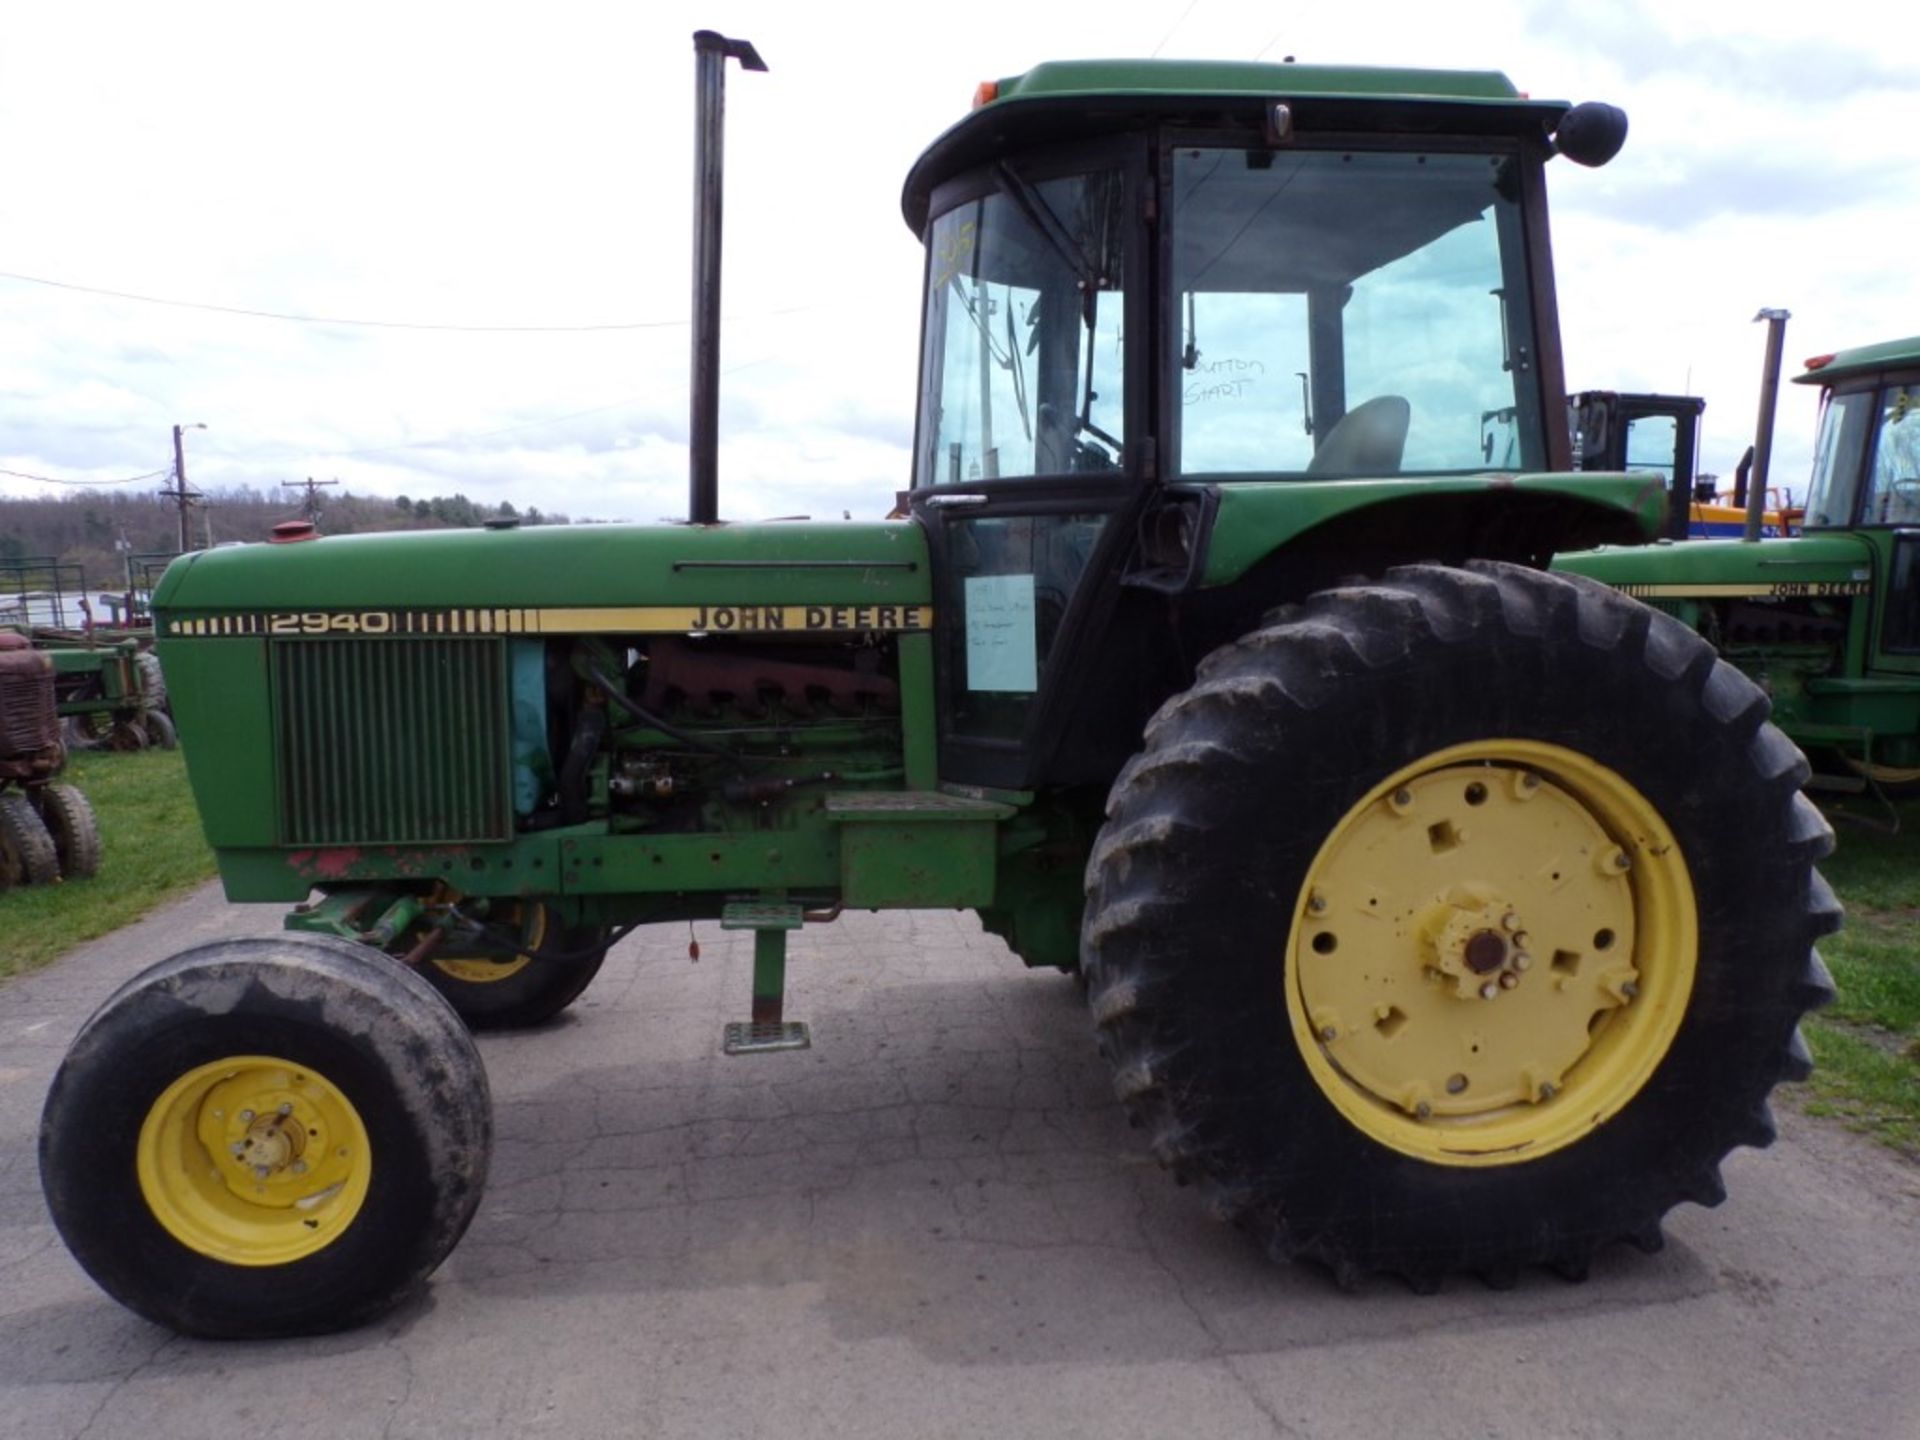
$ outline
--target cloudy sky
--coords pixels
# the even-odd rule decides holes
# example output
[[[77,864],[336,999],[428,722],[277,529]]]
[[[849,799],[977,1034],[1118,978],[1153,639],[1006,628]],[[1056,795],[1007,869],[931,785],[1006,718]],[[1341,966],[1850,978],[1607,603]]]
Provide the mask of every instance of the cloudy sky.
[[[1909,2],[1725,0],[1577,7],[1561,0],[1357,1],[1307,7],[1211,0],[895,7],[740,0],[279,6],[103,3],[9,7],[0,51],[0,469],[65,480],[115,480],[168,466],[171,425],[190,422],[189,477],[203,487],[336,477],[355,492],[507,499],[581,517],[651,519],[685,513],[693,29],[750,38],[773,68],[763,76],[730,71],[721,485],[724,516],[880,514],[906,480],[912,427],[920,253],[898,210],[899,183],[918,151],[966,110],[976,83],[1047,59],[1135,55],[1501,68],[1532,95],[1620,103],[1633,121],[1627,150],[1606,170],[1550,166],[1563,331],[1572,387],[1685,391],[1708,399],[1702,468],[1729,474],[1754,425],[1766,305],[1790,308],[1787,357],[1920,332],[1919,14]],[[1803,481],[1812,440],[1812,397],[1790,386],[1782,401],[1775,481]],[[300,323],[196,306],[381,323]],[[49,485],[0,474],[0,493],[42,493]]]

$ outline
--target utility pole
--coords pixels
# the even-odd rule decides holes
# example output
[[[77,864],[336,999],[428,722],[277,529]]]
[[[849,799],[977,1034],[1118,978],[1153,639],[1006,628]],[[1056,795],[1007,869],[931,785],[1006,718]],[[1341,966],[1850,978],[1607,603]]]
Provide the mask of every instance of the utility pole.
[[[184,461],[183,433],[185,429],[206,429],[206,424],[197,422],[189,425],[173,424],[172,435],[175,461],[173,488],[158,493],[176,500],[178,508],[179,551],[183,554],[190,549],[190,508],[193,502],[201,497],[188,487]]]
[[[315,481],[311,476],[303,481],[281,482],[283,488],[304,488],[306,495],[302,505],[302,512],[306,519],[317,526],[321,511],[317,490],[324,487],[340,484],[337,479],[321,482]]]

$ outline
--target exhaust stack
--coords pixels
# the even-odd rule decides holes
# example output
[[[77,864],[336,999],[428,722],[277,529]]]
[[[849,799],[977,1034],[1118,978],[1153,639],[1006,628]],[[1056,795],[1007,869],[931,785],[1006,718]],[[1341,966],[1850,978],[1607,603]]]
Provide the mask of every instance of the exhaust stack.
[[[696,57],[696,113],[689,522],[699,524],[718,521],[717,473],[725,61],[732,57],[746,70],[764,72],[767,68],[750,42],[729,39],[713,31],[701,30],[693,34]]]
[[[1750,542],[1760,541],[1767,498],[1767,486],[1782,358],[1784,330],[1791,313],[1784,309],[1762,309],[1754,318],[1756,322],[1766,320],[1769,326],[1767,338],[1751,478],[1749,486],[1743,540]]]

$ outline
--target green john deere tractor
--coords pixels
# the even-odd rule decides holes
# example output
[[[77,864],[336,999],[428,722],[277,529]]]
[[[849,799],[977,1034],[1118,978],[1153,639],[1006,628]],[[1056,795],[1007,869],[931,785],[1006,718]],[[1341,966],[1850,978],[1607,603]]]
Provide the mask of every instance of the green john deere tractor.
[[[611,946],[638,924],[701,918],[755,935],[752,1010],[722,1040],[738,1054],[806,1044],[785,1006],[786,936],[848,908],[971,907],[1028,965],[1080,972],[1117,1091],[1162,1163],[1279,1256],[1317,1260],[1345,1284],[1381,1271],[1428,1290],[1452,1272],[1585,1271],[1596,1248],[1622,1238],[1651,1249],[1674,1203],[1718,1203],[1724,1154],[1772,1139],[1768,1092],[1807,1070],[1796,1022],[1830,992],[1813,944],[1839,917],[1814,868],[1832,834],[1799,792],[1805,761],[1767,721],[1766,697],[1691,630],[1603,586],[1545,572],[1556,551],[1650,537],[1665,505],[1646,477],[1571,472],[1545,198],[1549,158],[1603,163],[1625,137],[1619,111],[1525,98],[1500,74],[1165,62],[1053,63],[997,84],[913,166],[903,210],[926,252],[922,360],[909,518],[880,524],[719,524],[713,491],[718,89],[727,56],[758,66],[750,46],[699,34],[702,158],[691,523],[368,536],[206,551],[174,563],[155,596],[162,653],[202,818],[232,899],[294,904],[286,938],[197,947],[129,982],[85,1025],[47,1099],[41,1165],[52,1213],[79,1262],[118,1300],[172,1327],[216,1336],[294,1333],[364,1322],[414,1290],[455,1244],[480,1200],[490,1143],[487,1080],[467,1027],[536,1024],[581,994]]]
[[[1599,579],[1678,617],[1767,692],[1779,726],[1800,745],[1835,758],[1868,785],[1891,793],[1920,794],[1920,336],[1814,357],[1796,383],[1821,386],[1822,406],[1802,535],[1751,543],[1729,540],[1561,557],[1555,568]]]

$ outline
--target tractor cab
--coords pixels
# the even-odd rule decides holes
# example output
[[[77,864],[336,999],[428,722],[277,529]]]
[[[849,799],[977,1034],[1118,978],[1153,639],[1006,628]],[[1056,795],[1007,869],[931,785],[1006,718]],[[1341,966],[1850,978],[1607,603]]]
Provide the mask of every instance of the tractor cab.
[[[1072,713],[1120,672],[1160,671],[1169,657],[1122,653],[1101,641],[1128,588],[1194,589],[1223,493],[1287,485],[1301,508],[1345,482],[1468,477],[1568,469],[1541,169],[1562,130],[1587,164],[1610,157],[1625,129],[1614,111],[1528,101],[1502,75],[1225,64],[1180,66],[1086,62],[1049,65],[984,88],[976,110],[930,147],[907,181],[903,209],[927,250],[912,510],[931,534],[942,617],[942,774],[1006,787],[1076,778],[1079,758],[1112,749]],[[1097,708],[1122,720],[1113,734],[1138,736],[1139,706],[1116,694]],[[1429,533],[1421,559],[1448,547]]]
[[[1655,472],[1663,478],[1669,495],[1665,538],[1685,539],[1690,532],[1690,520],[1703,525],[1709,522],[1696,510],[1714,499],[1712,477],[1697,478],[1698,433],[1706,402],[1698,397],[1586,390],[1569,398],[1568,413],[1576,468],[1605,471],[1632,470]]]
[[[1811,358],[1795,383],[1820,385],[1824,391],[1805,521],[1808,533],[1854,530],[1871,548],[1879,600],[1873,620],[1873,668],[1920,675],[1920,336]]]

